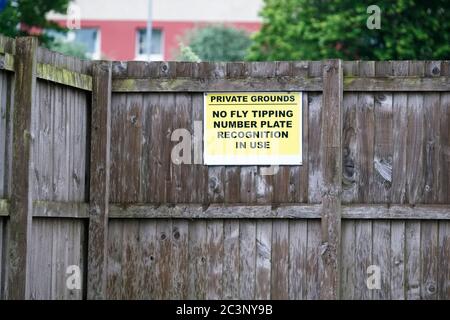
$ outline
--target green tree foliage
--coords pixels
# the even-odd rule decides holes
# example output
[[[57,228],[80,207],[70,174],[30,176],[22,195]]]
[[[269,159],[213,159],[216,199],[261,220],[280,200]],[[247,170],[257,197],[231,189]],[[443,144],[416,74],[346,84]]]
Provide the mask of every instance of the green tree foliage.
[[[180,54],[178,60],[183,61],[197,62],[201,62],[201,59],[197,56],[199,55],[195,54],[191,48],[191,47],[183,45],[184,44],[180,43]]]
[[[56,40],[51,42],[48,46],[50,50],[56,51],[68,56],[73,56],[81,59],[85,59],[87,58],[86,54],[87,50],[85,46],[83,44],[75,42],[69,42],[61,40]]]
[[[251,41],[248,35],[245,31],[221,25],[209,26],[193,30],[187,34],[185,41],[187,43],[187,47],[182,44],[180,49],[181,53],[178,60],[190,60],[194,56],[203,61],[237,61],[244,60],[251,42]],[[185,57],[186,53],[189,56]]]
[[[265,0],[265,5],[261,13],[263,20],[262,29],[256,34],[248,58],[252,60],[286,60],[339,58],[352,60],[359,59],[388,60],[393,59],[448,59],[450,55],[450,2],[446,0],[400,0],[396,1],[386,0],[369,1],[343,0]],[[381,8],[381,29],[368,29],[366,24],[369,16],[366,9],[374,3]]]
[[[51,11],[62,13],[66,12],[69,0],[9,0],[4,10],[0,12],[0,33],[12,37],[29,35],[32,31],[36,32],[36,30],[55,30],[61,32],[65,30],[55,23],[46,19],[46,14]],[[47,44],[52,40],[51,36],[46,33],[39,32],[39,38],[42,43]]]

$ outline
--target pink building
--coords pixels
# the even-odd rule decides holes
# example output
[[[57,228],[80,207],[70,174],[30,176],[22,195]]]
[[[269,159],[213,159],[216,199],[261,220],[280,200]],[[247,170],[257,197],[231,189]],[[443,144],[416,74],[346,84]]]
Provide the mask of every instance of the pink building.
[[[82,42],[87,48],[90,56],[95,59],[104,58],[116,60],[140,60],[145,59],[145,37],[147,20],[149,15],[149,3],[152,3],[151,14],[153,23],[152,30],[152,60],[170,60],[175,58],[180,41],[187,31],[196,27],[219,23],[234,26],[252,33],[260,28],[260,20],[258,13],[262,5],[262,0],[151,0],[130,0],[126,1],[116,0],[77,0],[73,2],[80,14],[81,29],[69,33],[69,38],[73,41]],[[58,22],[62,25],[66,25],[67,17],[50,13],[48,18]]]

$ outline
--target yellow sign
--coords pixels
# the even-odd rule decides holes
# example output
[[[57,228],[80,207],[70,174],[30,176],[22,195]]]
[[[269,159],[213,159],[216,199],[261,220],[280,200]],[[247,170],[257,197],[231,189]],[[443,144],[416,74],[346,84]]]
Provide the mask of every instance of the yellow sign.
[[[302,164],[302,92],[289,93],[275,92],[262,92],[260,93],[204,93],[204,164],[209,165],[297,165]]]

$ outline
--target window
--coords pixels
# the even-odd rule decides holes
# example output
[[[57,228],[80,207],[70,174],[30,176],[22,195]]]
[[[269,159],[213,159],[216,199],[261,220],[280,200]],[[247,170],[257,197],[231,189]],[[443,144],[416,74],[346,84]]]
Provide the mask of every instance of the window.
[[[87,57],[93,59],[100,59],[101,54],[100,52],[100,48],[99,33],[97,29],[89,28],[84,29],[79,29],[70,31],[67,36],[69,42],[73,42],[84,46],[87,52]]]
[[[150,60],[155,61],[159,61],[163,60],[163,41],[162,30],[158,29],[152,29],[151,50]],[[136,60],[148,60],[146,46],[146,29],[140,29],[137,33],[137,45]]]
[[[71,30],[65,34],[60,33],[53,31],[47,31],[48,35],[53,36],[58,43],[67,44],[72,44],[76,46],[82,53],[85,52],[86,58],[93,59],[101,59],[100,40],[100,33],[97,29],[91,28],[86,28],[84,29],[79,29]],[[58,47],[60,48],[51,48],[65,54],[70,54],[70,49],[65,48]]]

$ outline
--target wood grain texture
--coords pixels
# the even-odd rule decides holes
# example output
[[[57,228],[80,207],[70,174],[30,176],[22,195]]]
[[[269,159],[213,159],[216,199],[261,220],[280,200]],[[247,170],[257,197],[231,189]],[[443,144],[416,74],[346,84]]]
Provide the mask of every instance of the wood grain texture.
[[[239,254],[240,252],[239,279],[239,293],[240,299],[255,299],[256,276],[255,278],[256,270],[257,244],[256,239],[256,222],[248,220],[244,220],[240,222],[239,230],[240,234],[240,247]]]
[[[0,197],[5,197],[9,195],[10,189],[11,164],[12,128],[13,92],[13,78],[11,75],[4,72],[0,72]]]
[[[287,300],[289,296],[289,239],[289,221],[273,221],[272,240],[272,250],[273,248],[272,257],[273,261],[272,265],[271,286],[271,298],[279,300]]]
[[[322,209],[322,235],[321,256],[323,269],[321,273],[321,298],[326,299],[339,299],[340,289],[340,266],[341,212],[342,168],[342,127],[343,107],[342,109],[343,95],[342,87],[343,75],[341,60],[331,60],[324,63],[323,76],[324,81],[323,100],[323,115],[322,119],[323,139],[322,151],[324,159],[322,164],[323,178]]]
[[[277,249],[272,247],[272,224],[273,222],[269,220],[258,220],[256,227],[256,268],[255,275],[256,279],[255,292],[255,299],[259,299],[266,300],[271,298],[271,289],[272,285],[271,281],[272,261],[272,249]]]
[[[108,223],[109,205],[110,162],[111,124],[111,98],[110,94],[111,78],[111,62],[100,62],[93,66],[93,84],[91,124],[91,146],[90,159],[90,194],[88,256],[88,284],[87,291],[89,299],[102,299],[106,298],[106,282],[107,250]]]
[[[308,222],[304,220],[289,221],[289,297],[287,298],[294,300],[301,300],[306,299],[307,269],[307,256]]]
[[[84,256],[86,253],[83,245],[86,241],[84,222],[65,219],[40,219],[38,218],[33,220],[33,244],[30,259],[30,290],[29,299],[74,300],[79,300],[83,298],[85,291],[83,277],[81,280],[81,289],[67,288],[67,278],[74,273],[67,273],[68,266],[77,266],[80,270],[82,278],[85,273]]]
[[[13,113],[13,134],[11,194],[10,198],[11,204],[11,213],[9,221],[8,258],[8,299],[24,299],[28,297],[29,286],[28,282],[29,272],[29,256],[32,216],[32,184],[31,180],[32,146],[31,138],[34,133],[33,122],[35,101],[36,75],[36,62],[37,38],[16,38],[16,59],[14,64],[15,74],[14,108]]]
[[[230,299],[234,300],[239,299],[239,265],[240,261],[239,228],[239,220],[224,220],[224,239],[223,274],[222,278],[223,286],[223,299]],[[268,279],[265,278],[267,263],[267,254],[264,257],[258,250],[258,257],[256,274],[257,280],[257,293],[256,298],[258,298],[258,292],[260,292],[263,297],[264,289],[267,283],[263,282],[262,286],[258,286],[258,273],[263,281]],[[268,235],[269,230],[266,229],[268,223],[258,222],[257,227],[257,233],[258,231],[256,242],[260,241],[263,245],[270,246],[270,241],[267,243],[264,241]],[[266,247],[261,248],[266,250]],[[267,250],[263,252],[268,253]]]

